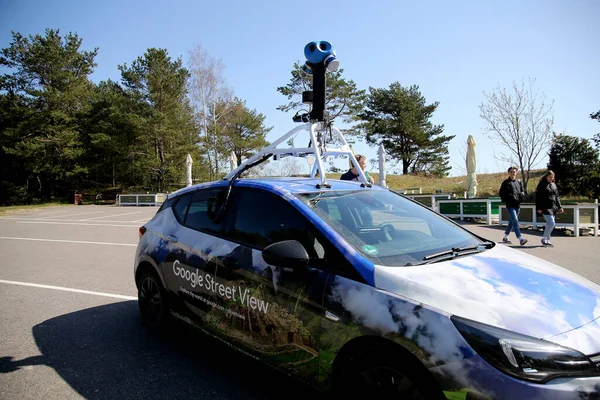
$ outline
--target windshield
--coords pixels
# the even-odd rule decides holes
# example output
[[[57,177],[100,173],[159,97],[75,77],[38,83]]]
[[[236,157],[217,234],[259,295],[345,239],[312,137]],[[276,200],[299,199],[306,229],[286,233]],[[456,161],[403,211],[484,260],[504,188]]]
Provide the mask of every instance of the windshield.
[[[485,242],[428,209],[391,191],[368,191],[362,190],[297,194],[326,224],[336,231],[351,245],[363,255],[377,264],[389,266],[400,266],[415,265],[444,260],[460,255],[463,250],[470,250],[463,254],[471,254],[481,246],[489,247],[490,243]]]

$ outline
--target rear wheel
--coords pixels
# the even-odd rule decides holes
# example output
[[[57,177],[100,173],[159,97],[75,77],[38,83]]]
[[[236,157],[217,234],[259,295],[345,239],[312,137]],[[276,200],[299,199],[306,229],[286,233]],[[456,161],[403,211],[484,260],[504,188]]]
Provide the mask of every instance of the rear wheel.
[[[375,348],[364,348],[348,359],[340,378],[338,389],[347,396],[354,398],[361,398],[394,399],[425,400],[443,398],[441,392],[436,389],[437,385],[431,384],[430,379],[421,371],[425,368],[421,365],[416,366],[412,360],[408,360],[400,354]]]
[[[154,331],[161,331],[166,328],[168,320],[169,310],[166,301],[166,294],[161,282],[155,274],[151,272],[144,272],[139,276],[138,293],[138,300],[139,308],[142,320],[145,326]]]

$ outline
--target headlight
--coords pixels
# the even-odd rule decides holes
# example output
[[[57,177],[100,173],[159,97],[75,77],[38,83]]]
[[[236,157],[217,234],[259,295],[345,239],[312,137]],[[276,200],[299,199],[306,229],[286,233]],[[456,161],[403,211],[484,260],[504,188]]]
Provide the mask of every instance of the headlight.
[[[585,376],[600,375],[600,371],[590,359],[578,351],[546,341],[459,317],[455,316],[450,317],[458,330],[469,344],[483,359],[502,372],[521,379],[538,383],[544,383],[555,377]]]

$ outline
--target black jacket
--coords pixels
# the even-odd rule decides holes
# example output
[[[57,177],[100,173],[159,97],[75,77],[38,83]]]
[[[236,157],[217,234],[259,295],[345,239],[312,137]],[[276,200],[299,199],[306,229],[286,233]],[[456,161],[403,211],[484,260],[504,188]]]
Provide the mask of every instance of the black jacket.
[[[545,179],[539,183],[536,189],[536,210],[542,210],[542,213],[548,215],[555,215],[560,208],[562,208],[560,201],[560,196],[556,184],[553,182],[549,182]]]
[[[508,177],[502,184],[500,190],[500,196],[503,203],[509,208],[519,208],[524,196],[523,188],[521,182],[518,180],[512,180]]]
[[[352,172],[352,169],[349,169],[347,172],[342,175],[341,174],[340,180],[344,180],[353,181],[351,180],[358,181],[359,179],[359,175]]]

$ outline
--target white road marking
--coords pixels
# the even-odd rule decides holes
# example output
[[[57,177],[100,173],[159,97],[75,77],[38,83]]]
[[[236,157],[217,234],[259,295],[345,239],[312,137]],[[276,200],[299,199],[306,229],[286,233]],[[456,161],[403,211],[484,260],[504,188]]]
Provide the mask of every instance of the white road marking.
[[[103,213],[103,211],[95,211],[97,212],[92,212],[77,214],[68,215],[69,218],[70,217],[74,217],[84,215],[86,215],[98,213]],[[50,219],[55,218],[55,217],[47,217],[47,219]],[[62,216],[63,215],[59,216],[56,217],[67,217],[68,216]]]
[[[108,293],[99,292],[77,289],[56,286],[44,285],[39,284],[22,282],[14,281],[0,280],[0,283],[16,285],[32,287],[64,291],[85,294],[121,299],[128,300],[137,300],[137,297]]]
[[[15,240],[35,241],[52,242],[68,243],[89,244],[107,245],[122,246],[126,246],[135,247],[138,245],[136,244],[117,243],[103,242],[81,241],[68,240],[46,239],[32,238],[10,237],[0,237],[0,239]]]
[[[40,224],[63,225],[70,225],[89,226],[112,227],[119,227],[138,228],[138,225],[122,225],[118,224],[98,223],[93,223],[71,222],[58,222],[36,221],[17,221],[17,223],[24,224]],[[128,221],[122,221],[120,222],[128,223]],[[106,221],[109,222],[111,221]]]
[[[0,217],[0,220],[20,221],[41,222],[49,222],[53,223],[64,222],[66,223],[71,222],[83,222],[87,220],[83,219],[67,219],[63,220],[59,219],[41,218],[14,217]],[[137,221],[125,221],[119,220],[111,221],[109,220],[100,221],[98,222],[104,223],[108,222],[113,223],[134,223]],[[148,220],[152,217],[148,217],[147,221]]]
[[[89,218],[82,220],[83,221],[95,220],[97,219],[113,217],[119,217],[125,215],[138,214],[142,212],[140,211],[136,212],[127,213],[111,215],[97,217]]]
[[[129,221],[127,222],[137,223],[146,222],[150,220],[152,218],[151,217],[147,218],[133,221]]]
[[[38,216],[45,215],[54,214],[61,213],[65,213],[68,211],[53,211],[55,212],[50,212],[38,214]]]

